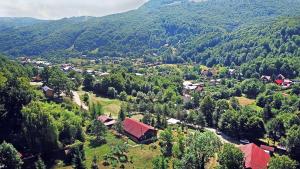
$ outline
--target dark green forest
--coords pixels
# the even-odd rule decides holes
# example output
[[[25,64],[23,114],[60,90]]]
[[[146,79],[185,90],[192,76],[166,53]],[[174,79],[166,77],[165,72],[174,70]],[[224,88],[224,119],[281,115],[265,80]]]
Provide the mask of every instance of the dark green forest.
[[[244,62],[258,57],[289,56],[299,56],[299,43],[300,21],[299,17],[300,9],[300,0],[284,0],[274,1],[268,0],[244,1],[234,0],[230,1],[220,0],[213,0],[201,2],[165,0],[151,0],[138,9],[124,13],[99,18],[93,17],[77,17],[51,21],[44,21],[27,18],[10,19],[5,18],[0,19],[0,52],[14,57],[20,56],[67,57],[86,55],[93,57],[113,56],[154,58],[169,63],[181,63],[187,61],[193,61],[210,66],[219,63],[230,66],[232,64],[239,65]]]

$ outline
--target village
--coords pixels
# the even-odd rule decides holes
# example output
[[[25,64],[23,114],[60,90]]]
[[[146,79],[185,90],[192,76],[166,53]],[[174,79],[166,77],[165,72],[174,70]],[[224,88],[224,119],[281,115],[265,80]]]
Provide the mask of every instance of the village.
[[[110,110],[104,109],[104,113],[95,118],[110,130],[116,137],[120,137],[124,139],[126,143],[134,148],[140,144],[142,150],[143,145],[147,145],[157,147],[159,143],[159,136],[165,127],[158,127],[153,122],[146,124],[142,122],[151,120],[145,118],[153,116],[158,120],[156,116],[137,110],[128,110],[126,117],[121,120],[121,129],[116,128],[120,120],[121,103],[120,96],[116,97],[118,103],[117,110]],[[258,169],[267,167],[271,157],[274,153],[285,154],[286,148],[280,145],[270,145],[266,142],[255,140],[250,141],[245,138],[236,139],[232,137],[215,127],[209,127],[184,119],[176,117],[173,115],[164,115],[166,126],[172,126],[174,134],[178,132],[178,128],[182,128],[186,135],[198,131],[210,131],[217,135],[220,140],[224,143],[229,143],[235,145],[243,152],[245,161],[245,168],[249,168]],[[193,78],[188,80],[183,79],[180,87],[182,90],[180,94],[183,106],[188,117],[193,108],[191,105],[195,98],[209,91],[213,91],[224,85],[226,80],[233,79],[234,83],[240,83],[244,78],[238,67],[234,69],[232,68],[226,70],[225,74],[220,75],[220,68],[216,67],[213,68],[201,67],[201,71],[199,71],[198,79]],[[58,67],[64,74],[68,74],[74,72],[82,76],[81,81],[85,81],[84,77],[90,76],[95,79],[95,84],[103,79],[108,78],[112,75],[111,70],[116,67],[120,67],[124,61],[116,59],[117,60],[103,61],[87,60],[84,65],[71,63],[57,64],[52,64],[46,61],[32,60],[25,58],[19,58],[23,65],[29,64],[36,68],[39,72],[43,72],[44,67]],[[66,97],[67,94],[62,92],[56,95],[55,86],[49,86],[45,85],[42,73],[37,73],[32,79],[32,85],[39,86],[47,99],[57,102],[57,98],[62,97]],[[299,83],[299,80],[292,80],[285,78],[281,73],[274,77],[263,75],[258,79],[264,84],[274,84],[279,87],[281,91],[285,94],[284,90],[289,90],[292,86]],[[176,65],[164,65],[160,63],[148,64],[138,60],[132,64],[134,71],[130,72],[134,76],[142,78],[146,78],[155,74],[155,71],[143,71],[144,67],[154,66],[151,69],[156,70],[162,67],[176,67]],[[92,101],[84,101],[83,98],[86,94],[90,99],[100,100],[97,97],[92,95],[91,91],[78,90],[80,91],[72,90],[71,98],[73,98],[73,102],[86,111],[90,111]],[[98,64],[107,65],[103,71],[103,67],[99,69],[93,69],[94,66],[98,68]],[[170,73],[164,71],[158,73],[164,76]],[[103,165],[113,165],[105,159]],[[245,103],[243,106],[253,105],[255,100],[250,103]],[[185,65],[180,65],[180,71]],[[75,81],[75,78],[70,78],[71,81]],[[134,142],[128,143],[128,139]],[[241,100],[245,97],[242,95]]]

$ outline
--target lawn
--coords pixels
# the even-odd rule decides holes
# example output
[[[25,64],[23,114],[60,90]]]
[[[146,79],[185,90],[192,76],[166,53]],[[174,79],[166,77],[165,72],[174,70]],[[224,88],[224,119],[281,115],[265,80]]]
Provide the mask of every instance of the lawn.
[[[123,163],[126,169],[127,168],[134,168],[145,169],[152,168],[152,159],[158,155],[160,154],[160,152],[159,147],[157,143],[155,143],[157,148],[155,149],[149,148],[152,146],[150,145],[139,145],[130,140],[127,140],[127,136],[123,138],[118,138],[114,135],[112,131],[108,131],[106,138],[107,142],[106,144],[96,147],[91,146],[90,143],[90,138],[87,138],[87,139],[84,146],[86,159],[85,162],[87,169],[91,166],[94,155],[98,156],[98,164],[99,168],[104,169],[108,169],[113,167],[109,166],[104,166],[103,163],[103,158],[105,154],[110,152],[111,147],[112,147],[117,144],[124,143],[128,141],[130,145],[126,154],[127,155],[129,160],[132,159],[132,164],[131,162]],[[61,167],[58,166],[54,168],[57,169],[69,169],[73,168],[71,166],[67,166]],[[118,166],[122,165],[121,164],[120,162]]]
[[[249,99],[245,97],[236,97],[236,98],[239,102],[240,105],[245,106],[251,105],[255,103],[255,100],[253,99]]]
[[[94,102],[96,102],[100,104],[103,108],[104,114],[109,115],[111,114],[114,118],[117,118],[121,107],[121,101],[116,99],[110,99],[96,96],[95,94],[89,93],[90,99]],[[84,96],[82,95],[85,93],[84,91],[80,91],[78,92],[80,96]]]

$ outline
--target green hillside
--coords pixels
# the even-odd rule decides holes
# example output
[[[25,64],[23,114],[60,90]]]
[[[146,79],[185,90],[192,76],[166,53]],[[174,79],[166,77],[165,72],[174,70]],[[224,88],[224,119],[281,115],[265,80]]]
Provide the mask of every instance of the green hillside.
[[[232,63],[239,64],[258,56],[279,55],[293,55],[299,56],[299,30],[300,0],[280,0],[276,1],[266,0],[245,1],[235,0],[230,1],[224,0],[193,1],[187,0],[151,0],[138,9],[124,13],[99,18],[91,17],[68,18],[52,21],[40,21],[26,18],[10,19],[0,19],[0,25],[7,25],[0,32],[0,52],[13,56],[52,56],[60,57],[77,56],[83,54],[100,57],[104,56],[139,57],[152,57],[156,56],[168,63],[176,63],[191,60],[209,65],[217,63],[223,63],[227,65]]]

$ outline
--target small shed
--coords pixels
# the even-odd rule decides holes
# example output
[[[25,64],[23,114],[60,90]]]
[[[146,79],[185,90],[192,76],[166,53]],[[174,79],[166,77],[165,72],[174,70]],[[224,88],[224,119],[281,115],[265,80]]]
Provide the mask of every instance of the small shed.
[[[50,98],[54,97],[54,90],[47,86],[43,86],[42,89],[46,97],[50,97]]]

